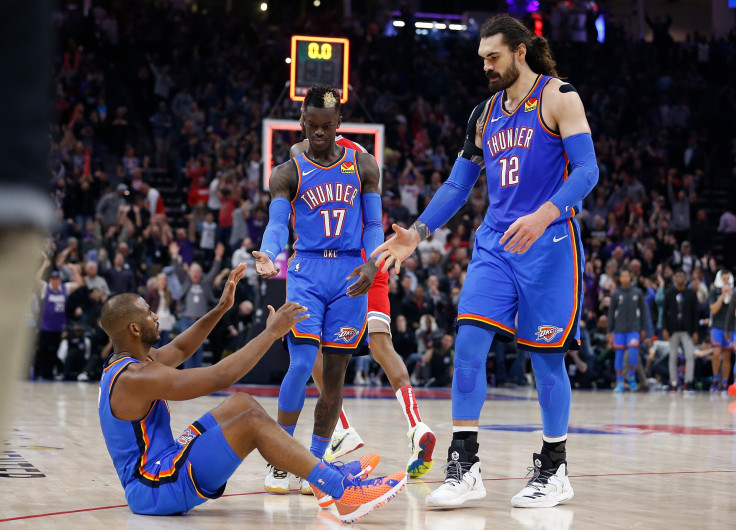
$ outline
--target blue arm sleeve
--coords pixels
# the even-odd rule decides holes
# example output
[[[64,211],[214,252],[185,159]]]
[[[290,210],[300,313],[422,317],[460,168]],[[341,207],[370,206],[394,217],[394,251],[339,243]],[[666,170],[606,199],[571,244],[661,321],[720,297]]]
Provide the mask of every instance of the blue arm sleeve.
[[[481,167],[467,159],[459,156],[455,162],[448,180],[442,185],[418,219],[428,227],[431,233],[448,222],[467,200],[473,187],[481,172]]]
[[[363,193],[361,197],[362,213],[364,226],[362,240],[366,255],[369,259],[371,254],[384,240],[384,236],[382,228],[382,204],[380,195],[377,193]]]
[[[286,199],[282,197],[278,197],[272,200],[269,209],[269,221],[264,234],[260,249],[260,251],[266,253],[273,262],[276,257],[283,249],[288,241],[289,229],[288,225],[291,208],[291,203]]]
[[[594,187],[597,183],[599,174],[592,138],[589,133],[581,133],[564,138],[563,144],[572,168],[571,173],[560,188],[550,200],[561,212],[560,217],[566,218],[570,216],[569,210],[582,201]]]

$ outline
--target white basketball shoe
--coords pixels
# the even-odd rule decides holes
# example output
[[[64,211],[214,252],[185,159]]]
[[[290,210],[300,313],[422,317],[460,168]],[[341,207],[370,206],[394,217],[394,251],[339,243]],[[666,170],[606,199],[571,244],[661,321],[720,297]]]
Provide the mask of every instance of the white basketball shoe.
[[[343,456],[364,446],[364,443],[354,427],[352,426],[345,430],[340,432],[335,431],[332,436],[330,442],[323,458],[326,461],[331,462]]]
[[[486,491],[481,476],[480,461],[471,464],[464,448],[453,443],[448,450],[448,461],[445,467],[446,475],[444,483],[432,493],[426,497],[425,504],[430,507],[453,507],[461,505],[467,501],[480,499],[486,497]]]
[[[268,465],[270,470],[264,481],[264,487],[268,492],[278,494],[287,494],[289,490],[289,473],[283,470],[278,469],[271,465]]]
[[[524,488],[512,498],[512,506],[524,508],[547,508],[556,506],[573,498],[574,493],[567,475],[567,462],[563,460],[555,470],[552,466],[552,462],[546,455],[534,453],[534,467],[527,468],[533,475]]]

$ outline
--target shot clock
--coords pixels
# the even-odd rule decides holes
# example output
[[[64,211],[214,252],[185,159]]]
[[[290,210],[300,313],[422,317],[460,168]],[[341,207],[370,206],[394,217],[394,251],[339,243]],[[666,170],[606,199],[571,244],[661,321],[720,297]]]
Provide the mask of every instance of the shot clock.
[[[348,99],[349,49],[349,40],[344,38],[332,38],[294,35],[291,41],[291,57],[290,98],[295,101],[303,101],[309,88],[320,85],[326,85],[337,89],[341,96],[341,103],[345,103]]]

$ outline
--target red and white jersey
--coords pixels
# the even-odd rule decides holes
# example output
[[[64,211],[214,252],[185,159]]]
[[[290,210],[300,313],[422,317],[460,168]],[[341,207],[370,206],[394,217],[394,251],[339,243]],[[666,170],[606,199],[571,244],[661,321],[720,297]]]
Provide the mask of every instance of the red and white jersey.
[[[345,147],[356,150],[360,152],[367,153],[367,150],[361,145],[340,135],[338,135],[335,140],[336,144]]]

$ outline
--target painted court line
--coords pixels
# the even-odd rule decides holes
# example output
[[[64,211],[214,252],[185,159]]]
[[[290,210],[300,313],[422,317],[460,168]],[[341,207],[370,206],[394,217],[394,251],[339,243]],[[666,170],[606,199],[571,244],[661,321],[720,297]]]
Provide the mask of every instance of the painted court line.
[[[653,472],[620,473],[600,474],[568,475],[572,478],[618,477],[619,476],[649,476],[670,475],[693,474],[734,473],[736,473],[736,470],[707,470],[703,471],[687,471]],[[122,505],[116,505],[81,509],[75,510],[19,516],[10,518],[0,519],[0,523],[21,520],[70,514],[96,511],[120,508],[127,508],[127,504]],[[226,494],[221,497],[230,497],[269,494],[264,491],[255,491],[242,493]],[[489,478],[483,479],[484,482],[489,481],[523,480],[524,477],[502,477],[500,478]],[[430,481],[408,482],[409,485],[418,483],[431,484],[443,483],[440,479],[435,481]],[[299,490],[296,488],[289,491],[295,492]]]

